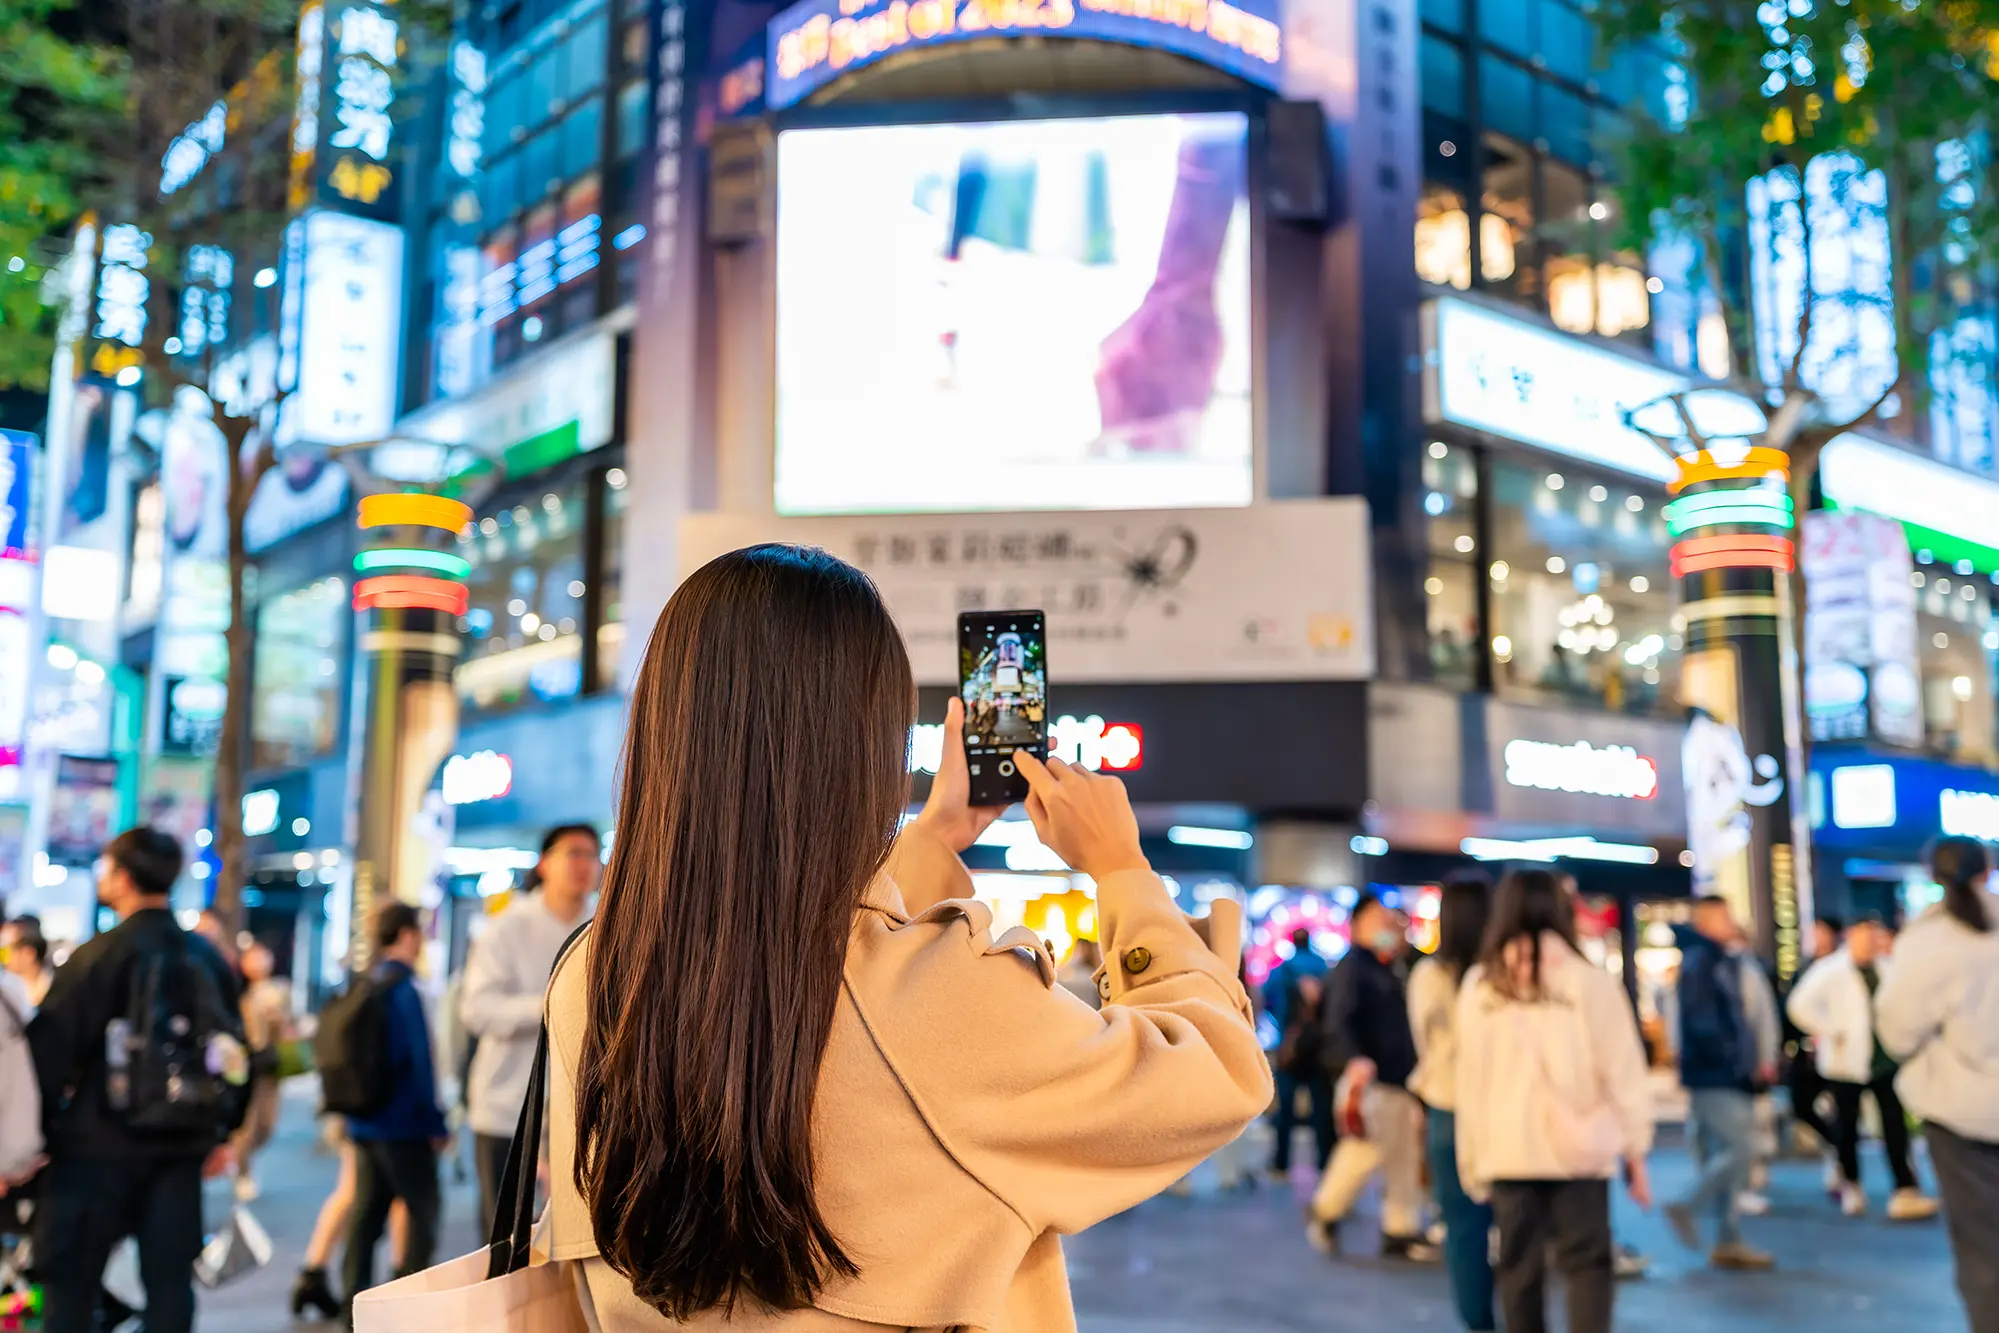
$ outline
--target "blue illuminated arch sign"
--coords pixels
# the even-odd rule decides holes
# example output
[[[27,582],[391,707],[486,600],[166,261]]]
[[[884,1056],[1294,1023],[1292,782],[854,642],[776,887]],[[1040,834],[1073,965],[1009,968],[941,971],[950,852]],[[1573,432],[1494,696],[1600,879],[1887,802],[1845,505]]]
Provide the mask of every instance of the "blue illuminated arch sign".
[[[1104,41],[1164,50],[1193,59],[1265,88],[1278,89],[1284,43],[1275,0],[802,0],[773,19],[768,28],[767,104],[772,110],[791,106],[832,80],[900,52],[998,37],[1044,35]]]

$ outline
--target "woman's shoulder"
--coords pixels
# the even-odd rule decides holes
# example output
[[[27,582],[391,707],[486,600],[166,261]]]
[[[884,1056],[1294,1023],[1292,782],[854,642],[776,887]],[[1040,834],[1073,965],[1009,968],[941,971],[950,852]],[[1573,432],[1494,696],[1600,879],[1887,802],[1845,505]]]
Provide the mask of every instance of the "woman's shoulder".
[[[1055,986],[1057,967],[1045,941],[1021,926],[996,930],[992,908],[972,898],[944,900],[913,918],[899,919],[878,913],[860,912],[850,938],[846,972],[849,985],[860,992],[877,993],[969,986],[1005,992],[1027,989],[1050,990]]]
[[[551,1047],[563,1056],[566,1064],[580,1046],[588,1014],[587,978],[589,956],[595,931],[584,931],[559,959],[547,989],[544,1010]]]

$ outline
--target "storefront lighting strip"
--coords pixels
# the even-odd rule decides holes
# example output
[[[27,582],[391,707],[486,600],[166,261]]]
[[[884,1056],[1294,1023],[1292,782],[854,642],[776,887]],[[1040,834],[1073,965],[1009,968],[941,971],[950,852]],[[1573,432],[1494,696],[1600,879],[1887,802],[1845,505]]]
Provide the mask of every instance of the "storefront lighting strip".
[[[449,578],[466,579],[472,570],[469,560],[455,554],[416,548],[377,548],[358,552],[354,558],[353,568],[360,573],[391,569],[426,569]]]
[[[1761,446],[1749,448],[1741,461],[1733,463],[1721,461],[1708,451],[1682,456],[1676,460],[1680,475],[1668,484],[1669,493],[1677,493],[1689,485],[1730,480],[1759,480],[1770,477],[1788,479],[1788,459],[1783,451]]]
[[[1461,840],[1461,852],[1478,860],[1505,860],[1550,861],[1558,859],[1574,859],[1649,865],[1658,863],[1659,855],[1657,848],[1645,845],[1598,842],[1594,837],[1578,836],[1520,840],[1469,837]]]
[[[416,493],[391,493],[364,497],[359,503],[359,527],[364,529],[400,525],[427,527],[457,534],[471,522],[472,512],[469,506],[447,497]]]

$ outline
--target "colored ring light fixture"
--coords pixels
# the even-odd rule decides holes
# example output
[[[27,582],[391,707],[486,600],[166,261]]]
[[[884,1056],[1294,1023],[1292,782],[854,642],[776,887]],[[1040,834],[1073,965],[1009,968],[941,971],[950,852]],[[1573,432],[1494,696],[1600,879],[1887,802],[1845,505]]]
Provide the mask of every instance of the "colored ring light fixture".
[[[469,576],[472,566],[466,558],[455,554],[418,548],[391,547],[369,549],[357,553],[354,559],[354,569],[361,573],[401,569],[415,569],[426,570],[448,578],[463,579]]]
[[[1779,572],[1790,572],[1794,566],[1794,545],[1788,538],[1760,534],[1721,534],[1687,539],[1676,544],[1670,551],[1671,572],[1675,577],[1713,569],[1732,568],[1770,569]]]
[[[1759,481],[1769,477],[1788,478],[1788,457],[1783,451],[1763,446],[1747,448],[1740,461],[1727,461],[1727,456],[1717,457],[1713,451],[1707,450],[1677,457],[1678,477],[1668,483],[1669,492],[1676,493],[1691,485],[1732,480]]]
[[[365,528],[402,525],[428,527],[454,533],[461,531],[473,519],[470,507],[459,501],[446,497],[417,493],[388,493],[364,497],[359,503],[359,527]]]
[[[469,603],[469,592],[462,584],[426,576],[397,574],[377,576],[361,580],[355,586],[353,604],[357,611],[372,607],[430,609],[463,616]]]

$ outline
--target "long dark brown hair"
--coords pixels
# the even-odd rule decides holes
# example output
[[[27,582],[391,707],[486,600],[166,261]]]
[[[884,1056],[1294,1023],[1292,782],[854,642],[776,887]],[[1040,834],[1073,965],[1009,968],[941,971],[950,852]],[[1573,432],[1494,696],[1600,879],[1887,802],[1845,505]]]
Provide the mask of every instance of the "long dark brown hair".
[[[1576,948],[1575,912],[1565,880],[1553,872],[1539,867],[1519,867],[1506,872],[1497,885],[1480,956],[1486,980],[1510,999],[1536,1002],[1542,995],[1543,936],[1552,933]],[[1507,958],[1508,946],[1517,940],[1526,942],[1529,964],[1526,985],[1520,985]]]
[[[630,701],[619,816],[590,953],[587,1027],[576,1077],[577,1188],[589,1206],[598,1251],[645,1303],[674,1321],[744,1302],[778,1310],[806,1307],[827,1282],[858,1271],[822,1217],[815,1197],[810,1112],[839,993],[853,913],[888,853],[907,795],[907,746],[915,696],[903,640],[867,576],[819,550],[767,544],[724,555],[693,573],[671,598],[653,631]]]
[[[1441,886],[1438,921],[1438,944],[1433,956],[1448,970],[1454,986],[1461,985],[1465,976],[1479,959],[1490,915],[1492,887],[1490,878],[1480,869],[1464,869],[1447,876]]]
[[[1930,848],[1929,859],[1932,877],[1943,890],[1943,908],[1954,918],[1974,932],[1985,933],[1991,930],[1992,924],[1987,914],[1983,880],[1991,868],[1991,861],[1984,844],[1974,839],[1960,836],[1946,836],[1936,840]]]

